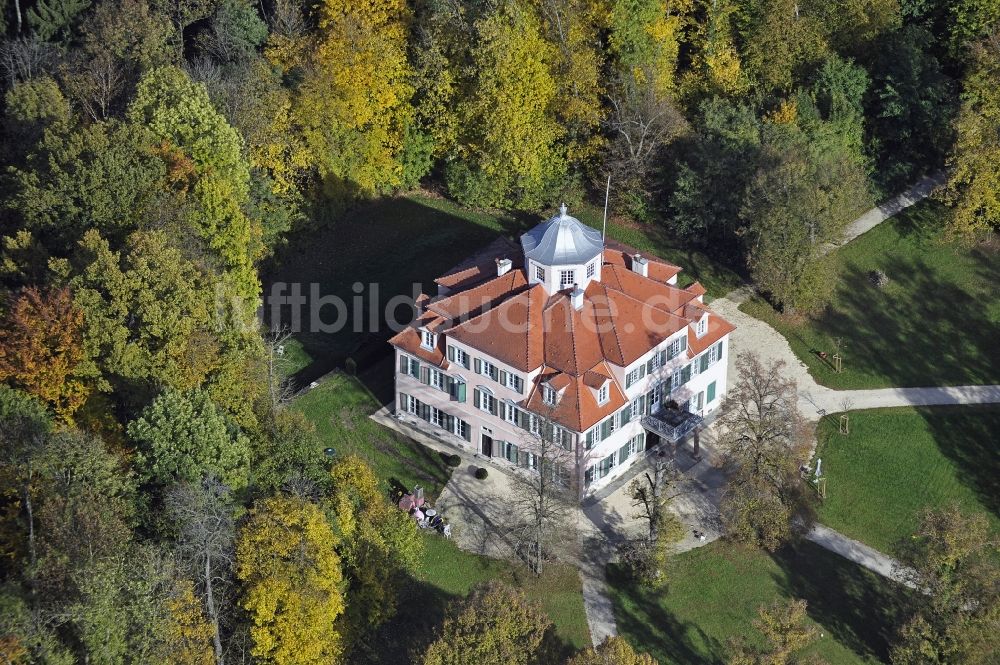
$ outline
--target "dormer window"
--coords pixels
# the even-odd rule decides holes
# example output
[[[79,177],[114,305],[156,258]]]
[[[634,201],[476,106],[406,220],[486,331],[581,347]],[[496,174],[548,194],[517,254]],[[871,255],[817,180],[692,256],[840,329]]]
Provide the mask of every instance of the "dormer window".
[[[575,270],[564,270],[560,272],[560,289],[571,288],[576,283],[575,274]]]
[[[421,331],[422,335],[422,346],[427,349],[431,349],[435,348],[437,340],[437,334],[431,332],[426,330]]]
[[[545,282],[545,270],[543,267],[536,265],[535,268],[535,277],[538,281]]]
[[[701,319],[698,322],[696,328],[696,336],[700,338],[707,332],[708,326],[708,315],[703,315]]]
[[[609,397],[609,390],[608,383],[605,383],[599,388],[598,393],[598,403],[603,404],[607,402]]]
[[[557,391],[552,388],[553,387],[546,385],[542,385],[542,394],[543,402],[548,405],[555,405],[557,401]]]
[[[586,270],[586,274],[587,278],[593,278],[596,273],[596,261],[588,264]]]

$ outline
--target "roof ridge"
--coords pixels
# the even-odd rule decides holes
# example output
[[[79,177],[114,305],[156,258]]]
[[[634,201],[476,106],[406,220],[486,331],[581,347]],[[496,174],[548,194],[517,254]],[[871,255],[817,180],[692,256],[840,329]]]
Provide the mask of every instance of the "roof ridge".
[[[616,324],[614,320],[614,317],[610,315],[607,317],[611,324],[612,329],[614,333],[615,340],[618,347],[619,356],[622,360],[623,364],[625,359],[624,353],[620,338],[619,338]],[[603,287],[605,288],[605,296],[607,299],[607,287]],[[602,287],[604,286],[602,283]]]

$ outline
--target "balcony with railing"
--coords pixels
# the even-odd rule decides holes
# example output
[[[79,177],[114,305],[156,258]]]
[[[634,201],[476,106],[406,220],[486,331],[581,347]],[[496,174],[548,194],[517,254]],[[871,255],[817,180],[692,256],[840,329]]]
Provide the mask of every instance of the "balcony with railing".
[[[662,438],[672,443],[676,443],[693,430],[704,422],[702,417],[687,410],[664,408],[656,412],[643,417],[640,424],[647,430],[657,434]]]

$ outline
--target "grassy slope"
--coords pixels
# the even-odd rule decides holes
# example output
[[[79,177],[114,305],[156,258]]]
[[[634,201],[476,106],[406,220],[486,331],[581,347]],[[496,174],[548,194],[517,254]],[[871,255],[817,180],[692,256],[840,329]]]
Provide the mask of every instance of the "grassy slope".
[[[402,595],[399,616],[380,632],[371,662],[408,662],[411,651],[423,648],[449,606],[465,595],[475,583],[489,579],[499,579],[521,587],[528,597],[540,602],[555,624],[554,640],[564,653],[577,650],[590,643],[577,570],[566,566],[551,567],[539,580],[508,563],[464,552],[436,534],[427,534],[425,554],[419,571],[406,585]],[[436,453],[371,421],[368,417],[379,404],[359,381],[338,372],[323,379],[317,387],[299,396],[294,403],[315,424],[324,444],[333,446],[339,454],[356,453],[364,457],[387,483],[386,490],[396,481],[409,488],[416,484],[423,485],[431,501],[437,496],[450,476],[450,470]]]
[[[806,363],[817,382],[838,389],[1000,383],[1000,355],[995,350],[995,332],[1000,324],[1000,301],[995,292],[1000,279],[1000,261],[995,253],[982,249],[971,249],[945,243],[941,234],[946,209],[935,203],[923,202],[873,229],[836,252],[843,272],[832,306],[819,318],[803,322],[788,321],[759,299],[743,304],[744,311],[771,324],[786,337],[797,356]],[[838,374],[815,354],[818,350],[833,354],[837,337],[844,340],[844,371]],[[867,274],[874,269],[882,269],[892,281],[881,291],[870,284]]]
[[[892,552],[895,544],[915,531],[920,509],[955,501],[968,510],[987,512],[1000,532],[1000,461],[994,443],[1000,427],[1000,407],[907,408],[881,409],[850,413],[850,436],[839,435],[836,414],[821,423],[818,433],[824,474],[828,479],[827,498],[820,508],[820,521],[850,536],[885,552]]]
[[[807,600],[809,615],[823,634],[811,648],[833,665],[874,662],[885,658],[897,618],[900,587],[808,542],[773,556],[759,550],[750,550],[719,541],[676,556],[671,584],[666,592],[658,592],[626,583],[612,565],[610,577],[619,632],[631,642],[654,655],[662,663],[677,665],[721,663],[725,660],[727,639],[736,635],[758,640],[752,625],[758,607],[780,599],[799,598]]]
[[[369,310],[367,298],[371,292],[367,285],[378,284],[378,315],[380,334],[369,335],[370,326],[363,332],[309,333],[308,309],[303,308],[302,332],[295,335],[302,346],[302,358],[312,358],[311,366],[298,377],[303,385],[330,370],[362,343],[386,338],[387,329],[382,316],[388,299],[399,294],[412,295],[414,287],[433,293],[433,279],[501,234],[517,239],[520,233],[542,219],[539,215],[503,216],[467,210],[450,201],[415,194],[404,197],[376,200],[360,206],[330,227],[298,234],[281,253],[263,276],[265,299],[275,282],[300,283],[303,295],[309,295],[309,284],[318,283],[321,295],[336,294],[353,306],[355,294],[351,287],[356,281],[365,285],[365,321]],[[657,230],[611,222],[608,228],[609,236],[677,263],[685,269],[682,277],[701,280],[712,295],[721,295],[739,283],[738,277],[698,252],[678,250],[670,245]],[[570,211],[592,226],[600,227],[602,210],[589,205]],[[323,322],[332,323],[337,316],[333,306],[323,309]],[[288,326],[291,318],[286,310],[281,319]],[[406,311],[400,306],[397,315],[403,320]],[[347,317],[353,321],[353,307]]]

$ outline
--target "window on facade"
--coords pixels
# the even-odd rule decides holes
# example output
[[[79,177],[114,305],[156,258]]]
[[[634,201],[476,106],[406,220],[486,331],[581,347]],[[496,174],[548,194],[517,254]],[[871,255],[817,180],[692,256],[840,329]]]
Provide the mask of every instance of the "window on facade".
[[[595,276],[596,272],[596,261],[589,264],[586,269],[586,274],[587,278],[591,278]]]
[[[430,385],[441,390],[445,390],[446,380],[446,375],[438,370],[434,369],[430,369]]]
[[[646,370],[646,364],[644,363],[629,372],[626,376],[626,388],[630,387],[636,383],[640,379],[645,376]]]
[[[605,404],[608,400],[609,392],[608,383],[606,383],[600,387],[598,391],[598,404]]]
[[[435,425],[439,427],[443,427],[444,423],[444,413],[437,408],[431,407],[430,412],[430,422]]]
[[[426,348],[431,349],[435,347],[437,335],[434,333],[427,331],[422,331],[422,345]]]
[[[420,365],[418,361],[408,356],[401,356],[400,361],[400,372],[404,374],[408,374],[416,378],[420,378]]]
[[[515,374],[504,372],[505,386],[519,393],[523,393],[523,379]]]
[[[568,288],[573,286],[576,281],[575,278],[575,271],[571,270],[560,271],[560,288]]]
[[[716,381],[712,381],[708,386],[706,390],[706,401],[709,403],[715,400],[716,396]]]
[[[708,318],[706,314],[698,321],[696,329],[696,335],[699,337],[703,336],[707,332],[708,324]]]
[[[516,464],[518,461],[518,454],[519,450],[518,446],[514,444],[509,442],[504,442],[504,451],[506,459],[511,462]]]
[[[545,281],[545,270],[543,267],[535,265],[535,278],[540,281]]]
[[[687,339],[685,335],[670,342],[667,349],[667,358],[670,359],[677,357],[681,352],[686,350],[686,343]]]
[[[542,395],[544,403],[550,405],[555,405],[557,400],[557,392],[551,387],[547,385],[542,385]]]
[[[447,350],[449,361],[459,363],[468,370],[470,367],[470,355],[463,350],[453,346],[448,346]]]

